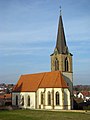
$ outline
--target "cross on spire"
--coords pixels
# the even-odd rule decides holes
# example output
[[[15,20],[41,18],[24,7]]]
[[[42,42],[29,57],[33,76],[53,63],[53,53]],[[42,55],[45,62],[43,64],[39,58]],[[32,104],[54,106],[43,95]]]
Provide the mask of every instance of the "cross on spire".
[[[62,12],[61,7],[60,5],[60,16]]]

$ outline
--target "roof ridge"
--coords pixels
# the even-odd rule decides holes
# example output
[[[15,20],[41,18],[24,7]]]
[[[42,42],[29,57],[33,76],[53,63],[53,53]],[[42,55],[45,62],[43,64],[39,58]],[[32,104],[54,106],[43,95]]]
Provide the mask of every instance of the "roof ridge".
[[[41,74],[53,72],[57,72],[55,71],[49,71],[47,72],[40,72],[28,74],[22,74],[21,76],[33,75],[37,74]]]

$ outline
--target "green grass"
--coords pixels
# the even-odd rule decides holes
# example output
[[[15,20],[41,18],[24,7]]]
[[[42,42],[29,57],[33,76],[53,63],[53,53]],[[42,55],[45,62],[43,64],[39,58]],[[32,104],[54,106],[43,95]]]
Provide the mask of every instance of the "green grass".
[[[5,111],[7,110],[3,110],[1,111],[0,112],[0,120],[90,120],[90,112],[88,113],[83,113],[75,112],[77,113],[73,112],[68,112],[54,111],[43,111],[39,110],[41,111],[35,110],[17,110],[7,111],[9,110]]]

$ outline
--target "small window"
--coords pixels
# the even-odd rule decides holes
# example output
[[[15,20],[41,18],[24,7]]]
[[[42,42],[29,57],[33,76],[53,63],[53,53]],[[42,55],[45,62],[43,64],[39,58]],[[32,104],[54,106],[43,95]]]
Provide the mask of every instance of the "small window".
[[[18,106],[18,96],[16,94],[16,106]]]
[[[41,104],[43,104],[43,92],[41,92]]]
[[[22,96],[22,106],[24,106],[24,96]]]
[[[59,102],[59,92],[56,92],[56,105],[57,105],[61,104]]]
[[[51,94],[52,93],[48,92],[48,105],[51,105]]]
[[[28,104],[26,105],[30,106],[30,96],[28,96]]]

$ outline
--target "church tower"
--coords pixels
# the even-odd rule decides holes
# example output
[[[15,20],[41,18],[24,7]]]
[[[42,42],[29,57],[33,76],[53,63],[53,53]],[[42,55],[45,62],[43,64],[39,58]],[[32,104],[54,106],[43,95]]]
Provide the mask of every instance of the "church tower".
[[[62,16],[60,12],[60,14],[58,27],[58,31],[57,36],[56,46],[54,50],[53,54],[51,54],[51,71],[61,71],[62,74],[64,78],[65,79],[70,91],[72,97],[73,93],[73,77],[72,62],[72,55],[69,51],[66,41],[64,30]]]

